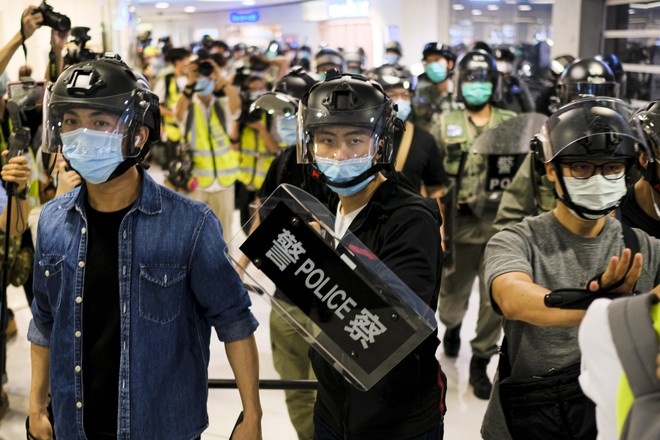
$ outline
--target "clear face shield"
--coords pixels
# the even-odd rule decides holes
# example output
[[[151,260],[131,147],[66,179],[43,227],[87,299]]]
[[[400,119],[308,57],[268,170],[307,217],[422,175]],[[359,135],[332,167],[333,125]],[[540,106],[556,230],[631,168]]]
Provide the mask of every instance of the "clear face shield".
[[[141,128],[151,103],[144,101],[140,93],[136,91],[108,98],[63,98],[53,95],[48,91],[44,100],[43,125],[43,152],[48,153],[62,152],[65,156],[72,153],[83,155],[106,155],[109,149],[115,150],[119,149],[119,154],[124,158],[136,157],[141,153],[141,148],[147,141],[148,133]],[[116,106],[118,102],[122,104],[123,109]]]
[[[324,108],[320,109],[307,107],[301,103],[298,113],[298,163],[314,163],[318,160],[339,162],[349,160],[367,161],[372,164],[389,163],[391,158],[391,149],[387,144],[383,111],[385,106],[380,106],[352,111],[331,112]]]
[[[557,158],[569,157],[612,158],[632,159],[636,156],[637,145],[646,145],[639,122],[634,116],[636,110],[625,102],[615,98],[584,98],[568,104],[561,108],[549,118],[543,128],[543,133],[547,140],[543,145],[545,161],[549,162]]]
[[[265,112],[273,117],[274,128],[280,141],[287,146],[296,145],[297,137],[297,120],[296,116],[298,100],[288,95],[278,92],[267,92],[262,95],[253,102],[250,107],[250,113],[261,111]]]

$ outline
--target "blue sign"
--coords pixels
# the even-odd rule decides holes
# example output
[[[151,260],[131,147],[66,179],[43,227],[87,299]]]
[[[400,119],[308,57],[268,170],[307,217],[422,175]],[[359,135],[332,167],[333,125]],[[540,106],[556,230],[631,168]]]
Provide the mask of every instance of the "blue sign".
[[[229,17],[231,23],[255,23],[259,21],[260,17],[259,12],[255,10],[256,11],[244,12],[230,12]]]

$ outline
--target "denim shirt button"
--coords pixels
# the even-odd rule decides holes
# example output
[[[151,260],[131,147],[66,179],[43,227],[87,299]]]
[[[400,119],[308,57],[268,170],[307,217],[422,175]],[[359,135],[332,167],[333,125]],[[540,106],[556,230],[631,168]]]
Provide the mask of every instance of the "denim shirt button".
[[[49,277],[50,273],[50,272],[49,270],[45,270],[44,275],[45,277]]]
[[[74,369],[76,373],[80,373],[81,369],[81,366],[80,365],[76,365]]]
[[[85,266],[85,262],[83,261],[79,261],[78,263],[78,267],[81,268],[83,268]]]
[[[75,337],[78,338],[80,338],[82,334],[81,331],[76,331],[75,333]]]
[[[83,300],[81,296],[78,296],[75,298],[75,302],[78,304],[82,303],[82,299]]]
[[[82,235],[86,234],[86,227],[82,227],[81,230],[81,234],[84,234]]]
[[[125,231],[123,231],[123,239],[127,239],[127,232]]]
[[[82,401],[81,403],[80,401],[76,403],[76,408],[81,409],[83,405],[82,406]]]

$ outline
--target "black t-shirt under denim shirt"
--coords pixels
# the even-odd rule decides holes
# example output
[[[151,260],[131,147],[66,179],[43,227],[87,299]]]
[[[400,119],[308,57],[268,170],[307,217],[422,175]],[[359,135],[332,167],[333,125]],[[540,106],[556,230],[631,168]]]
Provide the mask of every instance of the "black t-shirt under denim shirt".
[[[82,333],[83,361],[82,377],[83,381],[83,418],[86,435],[89,439],[99,440],[116,439],[117,435],[119,369],[120,359],[120,312],[118,266],[119,227],[130,206],[115,212],[97,212],[86,202],[86,212],[88,224],[88,241],[84,280]]]

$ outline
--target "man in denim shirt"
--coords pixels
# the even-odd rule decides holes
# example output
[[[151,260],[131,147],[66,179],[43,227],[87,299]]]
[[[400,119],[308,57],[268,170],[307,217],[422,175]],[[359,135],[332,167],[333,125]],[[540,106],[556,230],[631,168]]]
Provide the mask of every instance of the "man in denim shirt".
[[[138,165],[159,135],[160,119],[157,99],[141,77],[136,77],[118,56],[109,54],[99,60],[75,65],[66,70],[50,89],[45,108],[45,148],[50,152],[61,151],[70,166],[84,178],[84,185],[46,204],[40,218],[35,256],[33,317],[28,336],[32,344],[32,382],[29,400],[29,432],[38,439],[52,439],[53,428],[58,439],[196,439],[209,424],[206,409],[210,335],[212,325],[224,346],[237,381],[245,417],[234,433],[234,439],[261,439],[261,410],[258,393],[258,357],[253,333],[258,324],[249,309],[251,302],[226,256],[221,225],[206,205],[194,202],[156,184]],[[50,388],[54,425],[49,421],[47,407]]]

